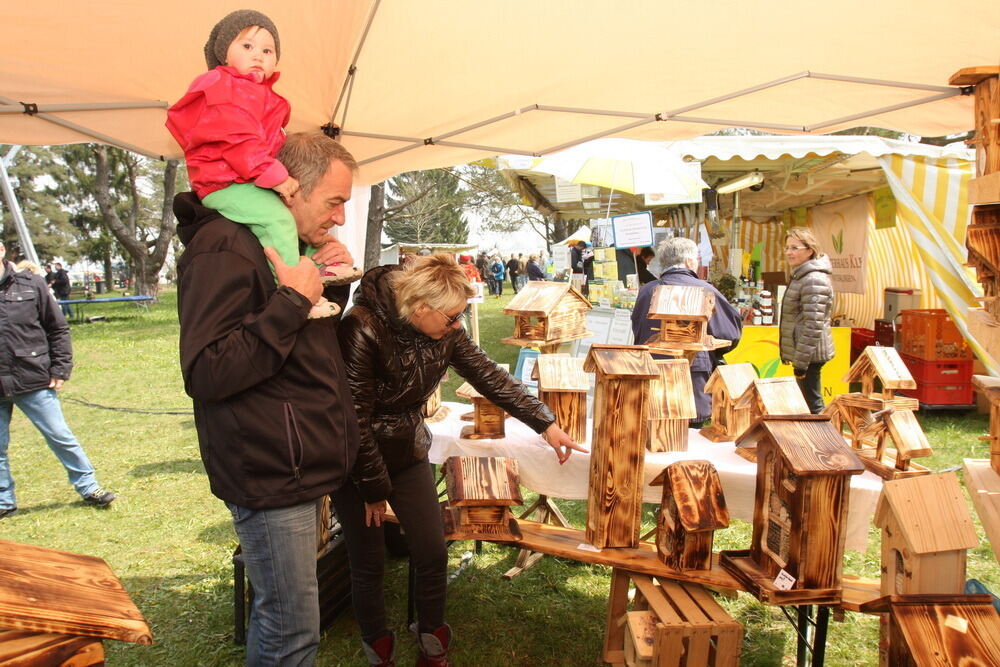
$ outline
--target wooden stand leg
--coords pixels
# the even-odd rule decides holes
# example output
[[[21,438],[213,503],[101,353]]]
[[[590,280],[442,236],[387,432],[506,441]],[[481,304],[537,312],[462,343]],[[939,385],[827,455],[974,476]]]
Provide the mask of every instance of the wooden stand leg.
[[[607,663],[617,666],[623,666],[625,659],[624,646],[626,629],[624,623],[628,600],[629,583],[630,579],[626,571],[615,568],[612,573],[609,600],[609,610],[607,621],[603,654],[603,660]]]
[[[534,520],[541,522],[563,527],[570,527],[568,522],[553,501],[548,496],[539,495],[535,502],[518,517],[522,519],[531,518],[534,514]],[[543,553],[533,552],[528,549],[521,549],[513,567],[503,574],[504,578],[511,579],[538,562],[544,555]]]

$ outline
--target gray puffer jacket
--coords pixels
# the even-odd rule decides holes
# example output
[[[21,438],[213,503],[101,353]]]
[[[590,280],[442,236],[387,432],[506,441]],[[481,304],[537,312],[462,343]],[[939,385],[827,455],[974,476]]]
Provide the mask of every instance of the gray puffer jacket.
[[[783,362],[789,362],[798,370],[805,371],[810,363],[826,362],[834,357],[834,349],[830,327],[833,304],[833,293],[831,281],[832,265],[827,254],[809,260],[794,268],[781,305],[780,332],[780,354]]]

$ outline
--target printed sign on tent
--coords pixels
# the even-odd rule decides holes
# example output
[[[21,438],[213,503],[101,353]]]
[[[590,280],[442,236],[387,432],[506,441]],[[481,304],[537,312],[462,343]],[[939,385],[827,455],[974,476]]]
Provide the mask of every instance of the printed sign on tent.
[[[862,195],[825,205],[814,207],[812,211],[812,229],[818,240],[821,250],[829,256],[833,268],[832,281],[834,292],[865,293],[868,246],[868,197]]]
[[[614,240],[613,246],[619,248],[644,247],[653,245],[653,228],[651,211],[630,214],[611,217]]]

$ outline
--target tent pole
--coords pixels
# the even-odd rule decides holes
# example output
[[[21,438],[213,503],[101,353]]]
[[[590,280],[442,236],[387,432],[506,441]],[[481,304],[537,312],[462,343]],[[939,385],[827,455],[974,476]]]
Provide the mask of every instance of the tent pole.
[[[11,214],[19,239],[24,257],[37,265],[39,261],[20,207],[12,186],[7,168],[22,146],[14,145],[8,153],[0,162],[0,188]]]

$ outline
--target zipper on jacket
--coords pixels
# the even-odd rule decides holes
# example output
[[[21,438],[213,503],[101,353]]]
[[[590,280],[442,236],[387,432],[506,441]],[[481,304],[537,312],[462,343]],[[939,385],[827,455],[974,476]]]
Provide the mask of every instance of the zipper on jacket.
[[[283,405],[286,429],[286,439],[289,455],[289,460],[296,480],[301,482],[301,473],[302,453],[304,448],[300,431],[296,421],[293,408],[291,403],[285,402]],[[299,451],[298,460],[296,460],[295,451],[293,441],[293,435],[299,446]]]

